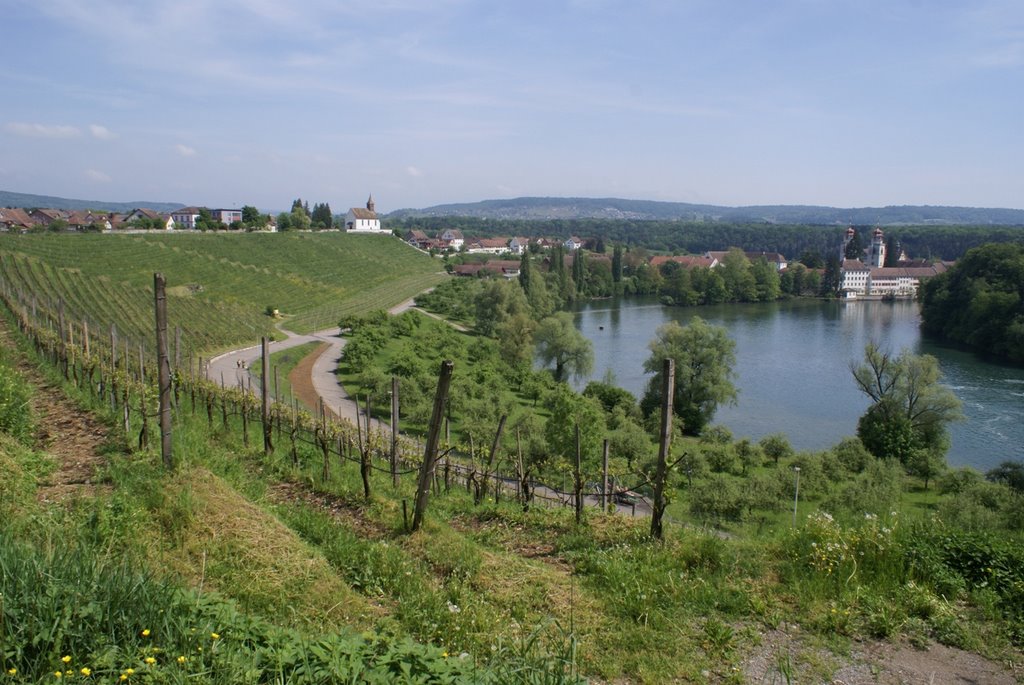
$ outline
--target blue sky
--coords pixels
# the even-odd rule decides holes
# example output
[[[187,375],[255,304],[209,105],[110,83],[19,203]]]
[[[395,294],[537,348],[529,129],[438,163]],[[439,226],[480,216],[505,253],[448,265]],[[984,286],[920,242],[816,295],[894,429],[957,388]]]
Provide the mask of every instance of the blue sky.
[[[1024,3],[1019,0],[781,0],[777,2],[714,0],[492,0],[0,0],[5,35],[0,47],[0,189],[103,200],[155,200],[280,210],[297,197],[330,204],[336,213],[375,194],[378,210],[526,195],[617,197],[724,204],[823,204],[846,207],[912,203],[1024,208]]]

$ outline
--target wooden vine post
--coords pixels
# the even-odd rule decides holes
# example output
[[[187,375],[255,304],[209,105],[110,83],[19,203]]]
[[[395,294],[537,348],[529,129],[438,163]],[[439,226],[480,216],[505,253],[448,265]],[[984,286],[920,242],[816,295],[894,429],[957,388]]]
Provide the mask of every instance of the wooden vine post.
[[[169,470],[174,468],[172,453],[171,414],[171,378],[167,339],[166,280],[162,274],[156,272],[154,279],[156,326],[158,379],[159,413],[159,421],[161,440],[161,454],[164,467]]]
[[[574,467],[574,496],[575,522],[577,526],[582,522],[583,506],[583,487],[581,465],[581,450],[580,427],[578,421],[575,425],[575,444]]]
[[[450,359],[442,362],[429,426],[423,461],[421,465],[418,481],[412,526],[412,531],[417,531],[422,524],[428,503],[434,468],[437,460],[437,452],[444,412],[454,364]]]
[[[399,381],[397,376],[392,376],[391,401],[391,441],[390,464],[393,487],[397,488],[399,484],[398,469],[398,446],[399,424]]]
[[[667,504],[665,498],[665,487],[667,476],[667,467],[672,427],[674,385],[674,359],[667,358],[663,361],[662,378],[662,401],[659,450],[654,483],[654,498],[650,533],[651,537],[659,540],[663,539],[663,528],[662,519]]]
[[[270,364],[269,339],[264,336],[261,340],[262,364],[262,380],[261,387],[262,405],[261,409],[264,449],[265,456],[269,456],[273,453],[272,434],[273,427],[270,410]]]

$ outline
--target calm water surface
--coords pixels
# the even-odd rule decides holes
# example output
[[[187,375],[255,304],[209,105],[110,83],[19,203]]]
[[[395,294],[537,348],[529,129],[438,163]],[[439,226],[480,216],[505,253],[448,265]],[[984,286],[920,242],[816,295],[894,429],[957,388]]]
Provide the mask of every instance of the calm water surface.
[[[952,466],[971,466],[984,471],[1007,459],[1024,460],[1024,369],[989,364],[968,353],[943,347],[922,339],[919,329],[919,311],[916,302],[833,302],[807,301],[692,308],[664,307],[650,299],[632,298],[591,302],[576,311],[576,325],[594,344],[595,360],[593,379],[602,379],[610,369],[616,383],[640,397],[649,379],[641,366],[650,353],[647,347],[658,326],[673,319],[685,325],[694,315],[726,328],[736,344],[738,404],[720,408],[714,421],[728,426],[736,437],[758,438],[773,432],[784,432],[797,449],[823,449],[856,432],[856,421],[870,403],[854,386],[849,365],[861,361],[865,344],[872,339],[885,348],[937,356],[946,383],[962,401],[966,420],[951,426],[952,445],[947,458]]]

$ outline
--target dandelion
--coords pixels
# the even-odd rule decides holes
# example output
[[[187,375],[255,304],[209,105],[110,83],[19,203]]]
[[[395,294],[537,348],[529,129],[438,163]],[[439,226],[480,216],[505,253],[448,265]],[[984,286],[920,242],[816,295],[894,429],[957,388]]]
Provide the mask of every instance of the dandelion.
[[[152,665],[156,663],[156,659],[151,656],[144,658],[144,662],[149,665]]]
[[[127,668],[124,673],[129,676],[133,675],[135,672],[133,668]]]
[[[87,677],[91,675],[91,669],[87,667],[84,667],[80,669],[81,676],[82,675]]]
[[[151,633],[150,629],[143,629],[141,633],[142,637],[149,637]]]
[[[210,635],[213,640],[216,640],[220,639],[220,635],[219,634],[215,632],[211,632],[211,634]]]
[[[54,677],[58,679],[60,679],[63,677],[63,673],[59,670],[54,672]]]
[[[184,655],[180,655],[177,659],[177,660],[179,664],[183,664],[186,662],[186,658]]]
[[[442,654],[443,658],[447,658],[449,657],[449,653],[446,651],[445,650]]]
[[[72,658],[70,655],[66,655],[61,658],[63,663],[67,664],[71,662]]]
[[[7,670],[8,675],[13,676],[17,674],[17,669],[13,667]]]

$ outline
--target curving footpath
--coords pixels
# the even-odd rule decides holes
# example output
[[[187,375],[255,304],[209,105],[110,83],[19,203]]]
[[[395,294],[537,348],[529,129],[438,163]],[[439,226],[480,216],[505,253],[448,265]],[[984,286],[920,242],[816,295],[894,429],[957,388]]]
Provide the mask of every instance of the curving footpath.
[[[358,418],[365,422],[365,414],[339,383],[335,374],[346,340],[341,337],[341,328],[335,327],[304,335],[298,334],[279,327],[280,331],[287,336],[286,340],[270,342],[270,354],[311,342],[327,343],[328,347],[315,360],[311,374],[314,389],[325,405],[339,417],[354,423]],[[206,375],[209,380],[231,387],[245,387],[250,383],[255,383],[255,377],[250,377],[250,370],[261,361],[261,349],[260,344],[218,355],[206,362]],[[650,504],[641,498],[634,508],[620,508],[616,510],[627,515],[651,516]],[[413,297],[388,310],[390,314],[397,314],[415,308]],[[561,497],[558,492],[538,483],[536,493],[550,499],[557,499]],[[391,431],[388,423],[371,418],[371,426],[378,431]],[[597,496],[587,495],[585,501],[587,506],[600,507],[600,501]],[[448,321],[456,329],[465,331],[464,327]],[[423,312],[429,316],[443,320],[435,314]],[[515,481],[506,481],[514,486]]]

